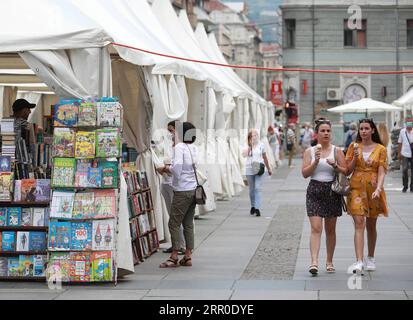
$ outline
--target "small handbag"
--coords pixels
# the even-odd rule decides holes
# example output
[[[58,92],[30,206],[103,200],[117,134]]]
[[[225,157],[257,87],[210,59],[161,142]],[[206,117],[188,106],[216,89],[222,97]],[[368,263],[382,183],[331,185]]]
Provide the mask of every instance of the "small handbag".
[[[192,166],[194,171],[195,179],[196,177],[197,186],[195,189],[195,203],[199,205],[205,205],[207,197],[205,192],[203,186],[199,184],[198,179],[197,172],[193,159],[192,154],[190,150],[188,145],[187,145],[189,152],[191,156],[192,162]]]
[[[331,187],[332,191],[338,194],[343,196],[347,196],[350,192],[350,178],[347,176],[339,172],[335,172],[334,178]],[[334,156],[336,160],[336,147],[334,147]]]
[[[256,175],[260,176],[264,174],[265,168],[265,167],[264,163],[257,161],[252,161],[251,165],[253,174]],[[251,150],[251,154],[250,155],[252,159],[252,148]]]

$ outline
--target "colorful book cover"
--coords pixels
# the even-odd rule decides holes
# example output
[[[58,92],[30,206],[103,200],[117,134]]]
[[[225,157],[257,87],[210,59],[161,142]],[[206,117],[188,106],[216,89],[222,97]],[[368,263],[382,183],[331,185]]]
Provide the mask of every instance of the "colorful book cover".
[[[33,208],[22,208],[21,219],[21,225],[24,226],[31,226],[32,224],[32,212]]]
[[[0,207],[0,226],[6,226],[7,224],[7,208],[3,207]]]
[[[75,193],[70,191],[66,192],[62,191],[54,191],[53,193],[51,206],[50,217],[53,218],[72,218],[72,216],[74,201]]]
[[[118,162],[116,161],[99,161],[99,166],[102,170],[102,182],[101,187],[104,188],[117,188],[118,186]]]
[[[94,218],[108,218],[115,217],[116,211],[116,190],[112,189],[107,189],[109,190],[96,190],[94,191],[95,203],[95,213]]]
[[[76,134],[75,155],[76,158],[81,158],[86,159],[95,157],[95,138],[96,136],[95,131],[78,131]]]
[[[63,222],[51,221],[49,227],[49,236],[48,238],[49,242],[48,247],[49,245],[49,250],[70,250],[71,244],[71,222]]]
[[[96,126],[97,114],[97,107],[96,103],[92,102],[82,102],[79,107],[78,123],[78,127],[83,126]]]
[[[22,179],[21,186],[21,201],[24,202],[35,202],[36,200],[36,180],[34,179]]]
[[[16,244],[16,251],[19,252],[28,252],[29,250],[29,236],[30,238],[29,232],[25,231],[18,231],[17,234],[16,239],[17,237]]]
[[[107,101],[109,102],[98,102],[97,105],[97,122],[98,126],[108,126],[119,127],[121,126],[122,114],[122,107],[120,103],[118,102],[111,102]]]
[[[96,132],[96,157],[100,157],[104,158],[111,157],[120,157],[120,138],[119,129],[98,129]]]
[[[2,249],[3,251],[7,251],[14,252],[15,250],[15,232],[13,231],[3,231],[2,234]]]
[[[32,255],[19,255],[19,272],[20,276],[25,277],[32,277],[34,274],[34,260]]]
[[[13,200],[14,202],[18,202],[22,201],[21,196],[21,180],[15,180],[14,183],[14,191]]]
[[[53,143],[53,147],[52,151],[53,157],[74,157],[75,147],[75,131],[70,128],[55,128],[54,130]]]
[[[11,157],[9,156],[0,156],[0,171],[3,172],[11,172]]]
[[[94,220],[93,223],[93,233],[92,237],[93,243],[92,250],[113,250],[114,230],[114,220]]]
[[[51,252],[50,255],[48,266],[46,274],[47,281],[55,280],[59,280],[63,282],[68,282],[70,278],[69,276],[70,270],[70,253],[63,253]]]
[[[33,251],[37,252],[42,251],[46,251],[47,247],[46,238],[46,233],[44,232],[30,232],[29,239],[29,251]]]
[[[71,249],[74,250],[91,250],[92,248],[92,222],[72,222],[71,227]]]
[[[8,258],[6,257],[0,257],[0,277],[4,277],[8,276]]]
[[[36,182],[36,202],[49,202],[50,200],[51,184],[51,180],[49,179],[37,179]]]
[[[33,258],[33,266],[34,264],[33,275],[35,277],[44,277],[47,266],[47,256],[45,255],[34,255]]]
[[[91,257],[90,253],[84,252],[72,252],[70,255],[70,281],[77,282],[90,282],[91,278]]]
[[[7,225],[10,226],[19,226],[21,222],[21,208],[19,207],[8,207],[7,210],[7,221],[8,221]]]
[[[0,194],[1,200],[6,201],[10,201],[11,199],[11,192],[13,181],[13,173],[9,172],[0,172]]]
[[[53,172],[52,181],[52,185],[55,187],[73,187],[74,178],[75,172],[76,160],[73,158],[54,158]]]
[[[78,108],[79,102],[75,100],[68,100],[66,101],[62,101],[58,104],[54,106],[54,127],[72,127],[76,126],[77,122],[78,114]]]
[[[110,251],[105,251],[101,252],[93,252],[91,257],[92,263],[92,281],[112,281],[112,252]]]
[[[74,201],[72,216],[73,219],[85,219],[92,218],[94,214],[94,193],[92,192],[79,192],[75,194]]]
[[[8,276],[11,277],[18,277],[20,276],[20,272],[19,270],[20,268],[19,257],[12,257],[8,258]]]
[[[77,159],[76,162],[75,186],[76,187],[89,187],[88,182],[88,171],[93,165],[94,161],[85,159]]]
[[[33,208],[32,221],[32,225],[35,226],[44,226],[46,225],[45,220],[45,213],[47,209],[48,208]]]
[[[102,168],[98,167],[92,167],[88,168],[87,181],[88,179],[88,187],[96,188],[100,188],[102,184]]]

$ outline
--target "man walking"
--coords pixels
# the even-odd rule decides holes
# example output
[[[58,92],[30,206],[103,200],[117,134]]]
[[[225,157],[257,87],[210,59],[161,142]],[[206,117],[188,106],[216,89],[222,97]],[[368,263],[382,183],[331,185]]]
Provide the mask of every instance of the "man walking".
[[[399,161],[401,161],[403,177],[403,188],[402,192],[406,192],[408,188],[408,183],[409,179],[408,174],[409,167],[411,172],[410,183],[410,192],[413,192],[413,148],[413,129],[412,131],[413,125],[411,117],[409,120],[407,118],[406,127],[400,130],[398,141],[398,157]]]
[[[292,161],[295,154],[296,144],[296,134],[294,130],[295,129],[295,125],[290,123],[288,126],[287,135],[287,150],[289,153],[289,160],[288,162],[289,168],[293,168]]]

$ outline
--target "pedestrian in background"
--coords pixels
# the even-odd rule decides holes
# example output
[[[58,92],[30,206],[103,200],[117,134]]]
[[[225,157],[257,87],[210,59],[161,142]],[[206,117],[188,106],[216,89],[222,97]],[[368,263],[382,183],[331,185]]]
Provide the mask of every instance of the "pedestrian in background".
[[[372,119],[362,119],[359,123],[358,135],[355,142],[350,145],[346,157],[348,169],[348,174],[353,173],[351,177],[350,184],[351,191],[347,198],[348,213],[352,216],[355,229],[354,240],[356,257],[356,261],[350,268],[354,274],[363,274],[365,266],[368,271],[372,271],[376,270],[375,257],[375,251],[377,236],[377,232],[376,225],[378,216],[388,216],[388,212],[385,192],[383,188],[385,176],[387,172],[387,150],[382,144],[376,125]],[[364,253],[364,232],[367,228],[368,255],[365,262],[363,261]]]
[[[197,147],[192,144],[196,141],[195,129],[194,125],[189,122],[182,123],[177,121],[175,134],[176,144],[174,148],[174,156],[171,164],[164,167],[163,170],[166,173],[172,173],[172,184],[174,192],[170,217],[168,225],[171,236],[173,250],[169,258],[164,262],[160,264],[161,268],[184,266],[192,266],[192,251],[194,248],[194,218],[196,202],[195,201],[195,190],[197,186],[197,182],[195,174],[195,168],[197,161]],[[182,223],[186,245],[185,253],[182,259],[178,263],[178,254],[180,247],[180,227]]]
[[[411,117],[406,123],[405,128],[401,129],[399,134],[398,143],[398,158],[401,162],[403,179],[403,187],[402,192],[406,192],[408,188],[409,183],[409,178],[408,174],[409,168],[411,173],[410,184],[410,192],[413,192],[413,131],[412,129],[413,125]]]
[[[280,143],[280,139],[278,134],[275,129],[271,126],[269,126],[268,129],[267,137],[275,159],[276,168],[278,168],[280,159],[279,157]]]
[[[357,125],[355,122],[351,122],[353,123],[350,123],[349,130],[345,133],[344,142],[344,153],[346,153],[350,144],[356,140],[358,131],[357,129]]]
[[[296,134],[294,130],[295,129],[295,125],[294,124],[290,124],[288,125],[287,136],[287,147],[286,145],[287,150],[289,153],[289,160],[288,162],[289,168],[293,168],[292,161],[295,154],[296,148]]]
[[[261,216],[260,210],[261,206],[262,191],[261,189],[262,185],[263,173],[259,172],[259,167],[266,167],[270,176],[272,175],[272,171],[267,158],[264,145],[259,139],[259,135],[257,130],[253,129],[249,131],[247,139],[248,147],[242,152],[243,156],[247,158],[246,163],[246,175],[248,183],[249,190],[249,194],[251,205],[250,214],[252,215]]]
[[[343,152],[338,148],[331,144],[331,124],[329,120],[324,119],[316,122],[315,130],[318,138],[317,145],[307,149],[304,153],[304,157],[302,167],[302,174],[304,178],[312,177],[307,189],[306,198],[306,208],[311,226],[310,248],[311,258],[311,264],[308,271],[314,276],[318,274],[318,261],[323,223],[324,218],[324,226],[326,234],[326,247],[327,251],[326,270],[329,273],[335,273],[333,259],[336,243],[336,225],[337,217],[342,216],[342,199],[340,195],[332,191],[331,187],[333,182],[336,171],[346,174],[347,168]]]
[[[311,146],[311,142],[313,138],[314,132],[309,122],[305,122],[304,127],[303,134],[301,142],[302,156],[304,156],[304,154],[305,150]]]

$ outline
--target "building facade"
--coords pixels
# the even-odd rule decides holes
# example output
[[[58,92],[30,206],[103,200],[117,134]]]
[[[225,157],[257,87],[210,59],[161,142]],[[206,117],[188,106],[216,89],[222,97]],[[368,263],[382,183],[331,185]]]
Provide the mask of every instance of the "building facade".
[[[393,70],[413,70],[413,1],[409,0],[285,0],[281,7],[283,26],[283,67],[288,68],[299,68],[341,71],[345,70],[377,72]],[[298,104],[299,122],[312,121],[318,117],[327,115],[326,110],[331,107],[361,99],[367,97],[388,103],[393,102],[413,86],[413,74],[395,75],[345,74],[285,72],[283,78],[285,100]],[[360,115],[344,115],[344,119],[329,113],[328,117],[337,122],[349,122]],[[359,7],[353,4],[360,3]]]

